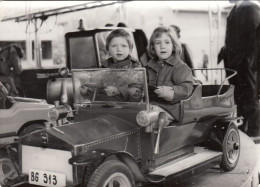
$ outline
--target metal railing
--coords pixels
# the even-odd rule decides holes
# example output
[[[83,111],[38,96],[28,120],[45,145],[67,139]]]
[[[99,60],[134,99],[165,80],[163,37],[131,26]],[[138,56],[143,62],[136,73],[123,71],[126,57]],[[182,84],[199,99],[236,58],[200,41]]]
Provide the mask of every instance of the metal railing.
[[[222,70],[220,71],[221,73],[221,82],[220,87],[217,94],[217,98],[219,98],[219,95],[223,86],[225,82],[233,77],[237,74],[237,71],[233,70],[234,69],[224,68],[195,68],[191,70],[193,71],[200,70],[200,71],[204,70],[209,71],[218,70]],[[222,80],[223,74],[222,75],[223,71],[230,71],[234,73],[226,77],[224,78],[226,79]]]

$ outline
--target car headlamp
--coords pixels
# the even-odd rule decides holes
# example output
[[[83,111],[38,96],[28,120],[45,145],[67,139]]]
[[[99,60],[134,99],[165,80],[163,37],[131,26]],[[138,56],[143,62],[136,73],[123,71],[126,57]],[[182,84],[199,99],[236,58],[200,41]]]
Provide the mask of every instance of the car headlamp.
[[[138,125],[143,126],[147,126],[151,124],[156,122],[158,117],[158,112],[156,111],[149,111],[151,112],[145,111],[141,111],[137,114],[136,118],[136,122],[137,120]]]
[[[60,106],[50,109],[48,113],[48,118],[49,116],[50,121],[57,121],[57,120],[65,118],[69,112],[71,112],[71,110],[69,110],[66,106],[62,105],[61,105]]]
[[[59,73],[62,77],[66,77],[69,73],[69,72],[68,68],[64,67],[63,67],[59,69]]]

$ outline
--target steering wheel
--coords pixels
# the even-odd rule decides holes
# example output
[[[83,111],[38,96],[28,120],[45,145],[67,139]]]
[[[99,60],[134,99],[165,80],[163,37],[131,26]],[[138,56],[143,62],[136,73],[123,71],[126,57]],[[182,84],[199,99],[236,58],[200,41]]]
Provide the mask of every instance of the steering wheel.
[[[148,84],[148,89],[149,93],[154,92],[154,90],[159,89],[155,86],[151,85]]]

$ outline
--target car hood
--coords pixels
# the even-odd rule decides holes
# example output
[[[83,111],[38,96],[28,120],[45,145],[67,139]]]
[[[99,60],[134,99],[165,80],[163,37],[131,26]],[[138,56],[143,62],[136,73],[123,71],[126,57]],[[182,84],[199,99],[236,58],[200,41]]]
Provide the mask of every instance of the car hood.
[[[102,117],[95,118],[88,120],[79,122],[72,124],[60,126],[42,130],[24,137],[20,141],[22,144],[36,146],[44,146],[44,141],[46,147],[51,148],[59,148],[63,149],[69,146],[69,147],[73,146],[74,147],[78,145],[83,145],[85,146],[90,144],[94,144],[95,142],[99,142],[110,137],[119,136],[117,135],[123,136],[132,132],[137,132],[140,127],[137,124],[131,123],[121,118],[115,116],[109,115],[105,115]],[[46,136],[47,138],[47,144],[46,141]]]

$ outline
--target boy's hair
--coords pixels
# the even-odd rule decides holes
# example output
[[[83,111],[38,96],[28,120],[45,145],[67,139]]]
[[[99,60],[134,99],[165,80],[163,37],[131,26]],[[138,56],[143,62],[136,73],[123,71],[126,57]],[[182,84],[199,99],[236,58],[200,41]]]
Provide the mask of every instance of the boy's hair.
[[[115,29],[117,30],[113,30],[108,36],[106,40],[106,49],[108,52],[109,46],[109,45],[112,39],[116,37],[121,37],[125,38],[129,46],[130,50],[134,49],[133,48],[133,42],[132,42],[130,34],[125,30],[123,29]]]
[[[155,39],[159,37],[164,33],[168,34],[171,39],[173,46],[174,46],[173,49],[175,53],[173,54],[179,57],[181,56],[182,50],[180,41],[178,40],[176,32],[173,29],[162,26],[158,27],[157,27],[153,32],[151,36],[148,48],[149,48],[149,54],[150,54],[152,58],[157,57],[156,52],[155,54],[154,43]]]

